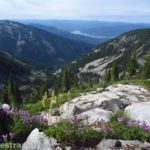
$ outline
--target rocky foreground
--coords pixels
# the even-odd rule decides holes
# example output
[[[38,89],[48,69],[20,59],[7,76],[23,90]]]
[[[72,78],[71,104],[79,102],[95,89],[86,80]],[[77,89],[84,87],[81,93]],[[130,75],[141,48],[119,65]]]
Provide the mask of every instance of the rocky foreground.
[[[108,87],[104,89],[98,89],[94,92],[83,94],[81,96],[74,99],[69,102],[67,102],[58,109],[50,110],[46,115],[48,119],[48,125],[54,125],[61,122],[65,120],[72,120],[72,118],[76,118],[79,122],[80,126],[84,127],[85,126],[89,126],[97,131],[101,130],[101,126],[98,126],[99,121],[110,122],[111,118],[116,114],[121,111],[125,114],[123,115],[130,120],[135,122],[139,124],[142,122],[146,126],[146,130],[149,131],[150,127],[150,91],[138,86],[130,84],[126,85],[120,84],[116,84]],[[120,140],[103,139],[100,143],[93,148],[81,148],[79,149],[110,150],[118,149],[129,150],[150,150],[150,144],[146,142],[144,143],[140,141],[136,140],[132,141],[128,140],[124,140],[118,139]],[[39,132],[39,129],[34,129],[23,146],[23,150],[33,150],[33,148],[37,150],[53,150],[58,149],[56,150],[62,149],[54,138],[49,138],[43,133]],[[68,145],[64,148],[68,150],[75,149]],[[121,119],[118,121],[123,122]]]

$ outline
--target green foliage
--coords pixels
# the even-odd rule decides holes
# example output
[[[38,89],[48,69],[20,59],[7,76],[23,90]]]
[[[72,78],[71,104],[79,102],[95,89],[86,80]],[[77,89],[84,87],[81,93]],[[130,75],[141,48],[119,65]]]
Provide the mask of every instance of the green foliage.
[[[148,89],[150,89],[150,80],[149,80],[135,79],[137,80],[133,79],[135,80],[124,80],[116,82],[116,83],[125,84],[132,84],[130,83],[137,85],[142,86]]]
[[[13,85],[11,73],[9,74],[8,85],[8,98],[9,104],[13,104],[11,105],[15,106],[15,102],[14,91],[14,85]]]
[[[106,83],[109,83],[111,80],[111,72],[110,68],[107,68],[106,71],[105,79]]]
[[[48,88],[47,80],[42,80],[40,84],[39,95],[39,97],[37,98],[41,99],[43,95],[44,95]]]
[[[7,92],[7,90],[3,87],[2,87],[0,95],[0,103],[5,104],[3,103],[8,103]]]
[[[116,62],[114,62],[112,66],[111,77],[111,81],[117,81],[119,78],[119,70],[118,66]]]
[[[89,128],[81,129],[76,128],[73,124],[66,122],[58,124],[55,126],[50,126],[45,132],[47,136],[56,138],[58,141],[59,142],[70,144],[82,145],[87,146],[90,144],[96,143],[97,144],[103,139],[104,135],[104,134]]]
[[[69,92],[67,91],[71,90],[71,88],[76,87],[78,87],[78,80],[77,76],[73,74],[72,70],[69,68],[65,68],[63,77],[62,81],[63,79],[63,83],[62,87],[63,85],[62,89],[63,88],[65,92]]]
[[[23,108],[25,109],[23,110],[25,110],[32,114],[38,114],[43,111],[45,111],[49,109],[49,105],[45,105],[45,107],[43,107],[42,101],[38,101],[40,102],[37,102],[33,104],[34,103],[25,104]]]
[[[119,123],[117,119],[120,117],[124,117],[122,112],[119,113],[111,119],[110,124],[110,125],[112,129],[112,133],[111,136],[110,134],[111,138],[115,139],[130,140],[138,140],[143,142],[148,141],[146,142],[150,142],[150,133],[149,131],[145,131],[144,128],[134,125],[136,126],[130,126],[130,128],[127,124],[128,120],[126,117],[124,123]]]
[[[143,70],[144,74],[144,78],[149,79],[150,79],[150,54],[149,54],[146,59],[146,60]]]
[[[129,61],[127,68],[129,75],[132,76],[136,75],[137,65],[138,67],[137,63],[136,52],[134,51]]]
[[[19,89],[13,81],[12,78],[11,73],[9,74],[8,83],[8,88],[7,86],[8,94],[8,104],[12,105],[14,107],[19,107],[20,104],[22,104],[22,101]]]

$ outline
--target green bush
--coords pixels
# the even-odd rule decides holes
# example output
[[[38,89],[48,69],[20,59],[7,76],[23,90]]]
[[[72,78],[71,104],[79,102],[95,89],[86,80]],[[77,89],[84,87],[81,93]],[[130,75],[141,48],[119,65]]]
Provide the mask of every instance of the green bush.
[[[109,124],[112,130],[112,134],[107,136],[109,136],[110,139],[110,137],[114,139],[131,140],[138,140],[143,142],[148,141],[146,142],[150,142],[150,131],[146,131],[145,128],[147,126],[145,123],[145,127],[143,126],[139,126],[137,121],[135,121],[135,125],[131,125],[131,126],[128,125],[129,121],[128,119],[124,117],[122,112],[118,113],[116,116],[115,115],[112,119]],[[117,120],[122,117],[123,118],[122,120],[124,121],[120,122]]]
[[[95,130],[89,128],[81,129],[76,128],[76,126],[70,123],[66,122],[62,123],[61,123],[54,126],[49,127],[45,132],[47,136],[56,138],[58,142],[69,144],[74,144],[82,146],[89,146],[97,144],[103,139],[104,135],[102,132],[99,132]]]

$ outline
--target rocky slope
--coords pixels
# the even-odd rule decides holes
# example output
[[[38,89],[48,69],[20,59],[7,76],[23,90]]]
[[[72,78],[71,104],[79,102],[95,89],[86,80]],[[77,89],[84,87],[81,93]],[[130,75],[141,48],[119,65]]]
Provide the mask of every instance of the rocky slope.
[[[149,111],[150,103],[150,91],[142,87],[131,84],[126,85],[120,84],[115,84],[111,85],[104,89],[99,89],[90,93],[82,94],[81,96],[74,99],[69,102],[67,102],[62,106],[58,109],[50,110],[47,116],[49,123],[49,125],[56,124],[65,120],[72,120],[72,117],[76,117],[79,122],[78,123],[84,127],[88,126],[100,132],[104,126],[97,126],[101,123],[104,122],[107,124],[110,120],[116,113],[120,111],[124,111],[124,115],[129,119],[129,122],[133,124],[138,123],[139,126],[150,126],[150,115]],[[99,144],[92,148],[91,147],[87,148],[79,147],[77,149],[69,146],[69,144],[63,149],[69,150],[73,149],[74,150],[115,150],[119,149],[124,150],[149,150],[150,144],[145,142],[145,143],[137,140],[107,139],[103,139]],[[42,149],[49,150],[47,149],[53,150],[62,149],[60,144],[57,140],[53,138],[48,138],[42,131],[41,133],[38,129],[34,129],[31,133],[27,139],[27,140],[23,145],[23,150],[28,149],[32,149],[33,147],[38,150]],[[119,123],[122,124],[122,122]],[[118,120],[121,121],[123,120]]]
[[[75,61],[72,62],[72,68],[77,71],[81,73],[85,73],[90,72],[95,73],[100,75],[104,75],[105,73],[106,68],[110,66],[113,63],[111,62],[117,61],[119,66],[121,67],[126,66],[129,59],[134,51],[136,51],[136,53],[137,59],[140,65],[143,65],[144,61],[144,58],[147,54],[150,48],[150,29],[140,29],[142,30],[137,30],[126,33],[116,38],[98,46],[90,52],[83,56],[79,59]]]
[[[89,44],[79,42],[58,36],[46,31],[36,28],[35,27],[22,24],[16,22],[8,21],[1,21],[0,24],[0,49],[11,54],[15,57],[27,62],[35,66],[39,64],[48,65],[52,66],[53,65],[61,64],[74,59],[81,55],[82,54],[90,50],[93,47]]]
[[[150,102],[150,92],[147,90],[141,87],[133,85],[129,85],[115,84],[117,85],[112,85],[108,87],[105,89],[98,89],[97,91],[85,94],[72,100],[70,101],[72,102],[67,102],[57,110],[52,110],[46,115],[48,115],[49,125],[57,123],[65,119],[69,120],[72,116],[76,115],[78,119],[80,119],[82,124],[85,125],[92,125],[96,124],[96,122],[102,119],[106,121],[107,123],[111,119],[113,115],[120,111],[123,111],[127,106],[138,103],[145,102]],[[84,116],[88,116],[87,118]]]

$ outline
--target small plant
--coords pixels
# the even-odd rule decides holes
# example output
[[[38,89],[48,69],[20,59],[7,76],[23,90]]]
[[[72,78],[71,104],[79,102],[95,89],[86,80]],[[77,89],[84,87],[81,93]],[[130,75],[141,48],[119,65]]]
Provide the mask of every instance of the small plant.
[[[52,126],[48,128],[45,132],[47,136],[56,138],[58,141],[58,142],[70,144],[75,144],[79,146],[89,146],[97,144],[102,140],[104,136],[103,132],[99,132],[90,128],[82,128],[78,129],[73,123],[65,122],[61,123],[56,125],[57,126]]]

